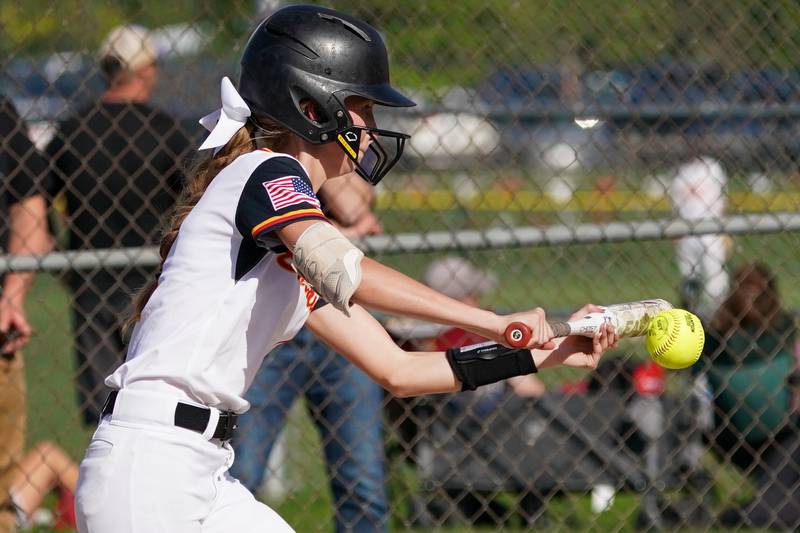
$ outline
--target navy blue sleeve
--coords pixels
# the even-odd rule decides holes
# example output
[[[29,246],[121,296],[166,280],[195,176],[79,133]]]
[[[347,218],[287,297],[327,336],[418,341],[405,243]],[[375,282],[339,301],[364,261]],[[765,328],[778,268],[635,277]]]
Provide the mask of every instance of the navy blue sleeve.
[[[312,312],[313,312],[322,307],[329,304],[329,302],[324,299],[320,296],[317,301],[314,305],[311,311]]]
[[[301,165],[295,160],[289,157],[278,156],[268,159],[255,169],[244,186],[237,208],[235,221],[238,231],[247,239],[254,239],[258,245],[271,250],[277,250],[283,246],[274,231],[294,222],[312,219],[326,220],[319,201],[313,191],[310,180]]]

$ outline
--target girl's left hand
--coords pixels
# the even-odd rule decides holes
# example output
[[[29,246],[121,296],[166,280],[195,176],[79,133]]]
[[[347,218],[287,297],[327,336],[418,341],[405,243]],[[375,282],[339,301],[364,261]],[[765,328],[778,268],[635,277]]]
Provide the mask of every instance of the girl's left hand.
[[[501,317],[501,326],[492,340],[499,343],[508,345],[505,336],[506,329],[512,322],[522,322],[530,328],[531,332],[531,337],[526,347],[532,349],[552,349],[556,347],[553,337],[553,332],[551,327],[547,321],[545,311],[541,308],[536,308],[529,311],[521,312]]]

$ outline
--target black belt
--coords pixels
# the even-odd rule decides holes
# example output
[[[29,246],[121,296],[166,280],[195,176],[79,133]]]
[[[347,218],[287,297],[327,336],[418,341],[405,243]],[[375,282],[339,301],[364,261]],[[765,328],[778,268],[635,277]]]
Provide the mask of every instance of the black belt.
[[[174,424],[179,427],[192,430],[200,433],[204,433],[207,427],[211,414],[211,409],[204,407],[200,407],[184,403],[178,402],[175,409]],[[219,421],[212,437],[225,441],[230,440],[234,435],[237,425],[238,414],[230,411],[220,412]],[[109,394],[102,411],[102,416],[113,414],[114,408],[118,393],[118,391],[113,391]]]

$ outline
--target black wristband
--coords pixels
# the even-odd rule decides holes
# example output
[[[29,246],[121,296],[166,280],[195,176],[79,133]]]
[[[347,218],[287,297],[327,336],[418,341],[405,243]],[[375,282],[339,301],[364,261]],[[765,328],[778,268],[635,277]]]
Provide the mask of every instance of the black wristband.
[[[454,348],[447,350],[446,357],[456,377],[462,384],[462,390],[474,390],[480,386],[489,384],[519,375],[525,375],[538,372],[530,350],[509,348],[495,343],[488,342],[459,348]]]

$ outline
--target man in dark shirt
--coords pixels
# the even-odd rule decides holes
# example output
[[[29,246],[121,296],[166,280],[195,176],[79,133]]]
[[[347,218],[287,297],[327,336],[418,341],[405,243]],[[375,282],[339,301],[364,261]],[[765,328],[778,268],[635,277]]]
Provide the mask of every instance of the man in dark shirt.
[[[0,248],[7,254],[42,254],[49,250],[50,242],[46,219],[46,206],[40,185],[47,169],[46,162],[36,150],[27,136],[25,125],[10,102],[0,96],[0,186]],[[29,339],[31,332],[23,306],[26,295],[33,279],[33,273],[17,272],[3,275],[0,297],[0,332],[4,337],[13,330],[18,336],[13,340],[0,343],[0,438],[0,532],[13,532],[16,518],[9,492],[10,485],[17,471],[15,467],[21,458],[25,441],[26,413],[24,370],[20,349]]]
[[[81,108],[74,116],[62,122],[47,150],[54,163],[51,194],[63,193],[66,201],[66,219],[70,248],[83,250],[158,245],[163,220],[171,211],[182,185],[182,162],[191,144],[175,119],[147,103],[157,82],[158,75],[157,54],[147,30],[138,26],[123,26],[112,31],[101,48],[100,67],[107,81],[107,89],[99,102]],[[148,268],[129,267],[125,268],[99,268],[72,272],[68,280],[73,296],[73,313],[78,371],[78,397],[86,425],[96,424],[108,390],[103,381],[124,359],[125,349],[122,336],[122,328],[132,295],[152,278],[154,272]]]

